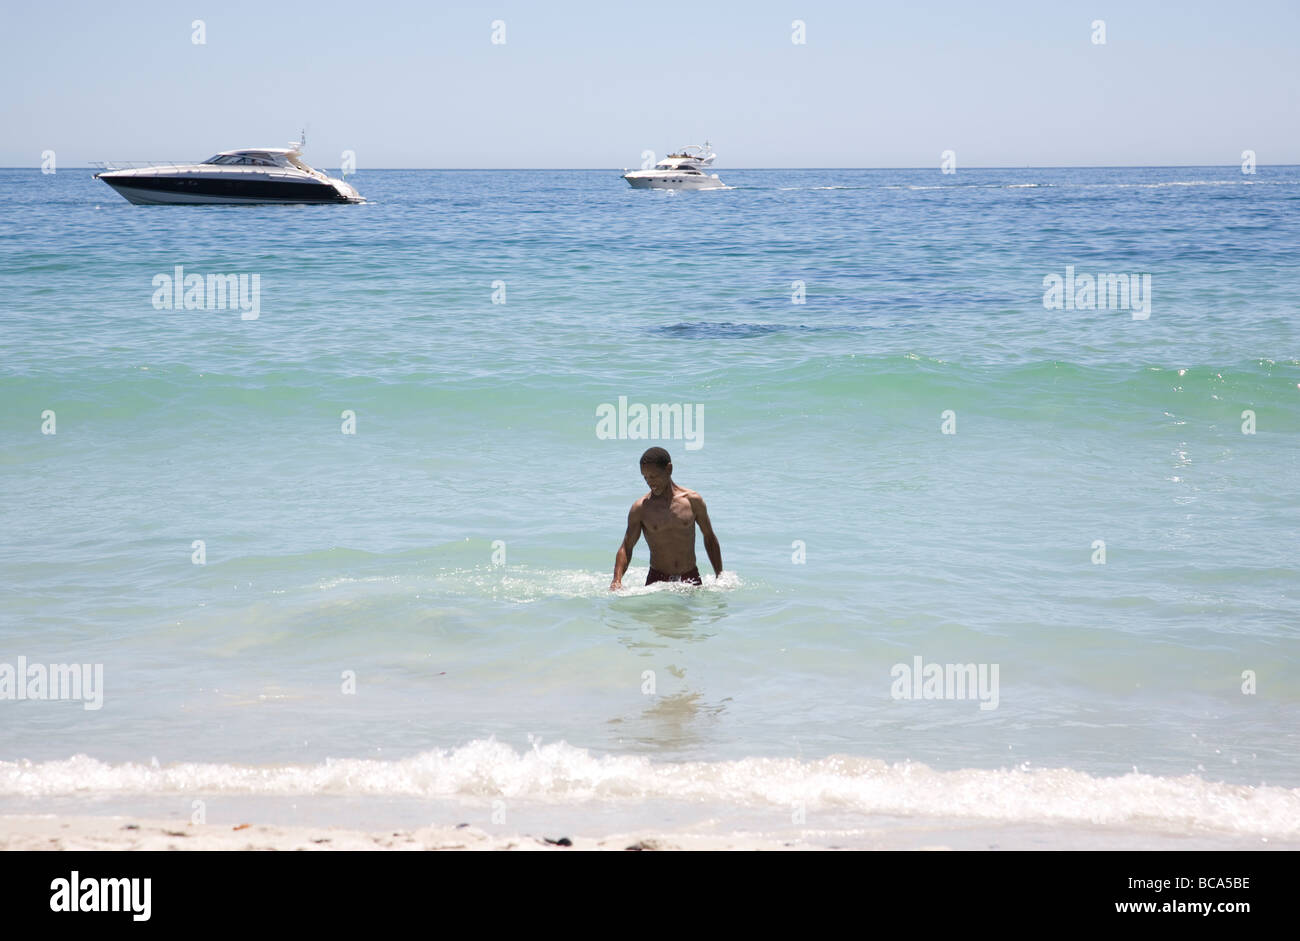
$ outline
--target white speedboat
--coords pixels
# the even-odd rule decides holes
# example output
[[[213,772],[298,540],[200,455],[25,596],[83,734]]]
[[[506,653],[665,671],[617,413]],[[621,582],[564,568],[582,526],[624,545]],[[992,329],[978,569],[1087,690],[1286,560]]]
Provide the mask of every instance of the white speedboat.
[[[329,177],[307,165],[301,158],[301,149],[305,141],[301,140],[286,148],[269,148],[221,152],[198,164],[156,164],[127,168],[110,165],[94,176],[109,185],[130,202],[137,204],[247,204],[356,203],[364,201],[354,187],[342,180]]]
[[[706,173],[716,158],[707,140],[704,145],[688,145],[676,153],[670,154],[650,169],[631,171],[625,169],[623,177],[633,188],[655,188],[681,190],[698,190],[726,188],[717,175]]]

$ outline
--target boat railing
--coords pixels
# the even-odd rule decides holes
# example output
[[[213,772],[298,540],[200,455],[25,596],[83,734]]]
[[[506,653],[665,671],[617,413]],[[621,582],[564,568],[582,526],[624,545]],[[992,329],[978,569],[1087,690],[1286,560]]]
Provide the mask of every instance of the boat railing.
[[[101,171],[145,169],[187,169],[208,166],[203,163],[167,161],[89,161],[90,165]],[[299,172],[295,168],[280,166],[237,166],[225,165],[220,167],[223,174],[236,173],[254,173],[262,175],[272,175],[293,176]],[[313,170],[308,172],[324,177],[325,175]]]
[[[89,161],[90,165],[101,170],[136,169],[144,169],[156,167],[163,167],[176,168],[196,165],[194,161],[178,161],[156,160],[135,161],[121,160],[110,160],[108,161]]]

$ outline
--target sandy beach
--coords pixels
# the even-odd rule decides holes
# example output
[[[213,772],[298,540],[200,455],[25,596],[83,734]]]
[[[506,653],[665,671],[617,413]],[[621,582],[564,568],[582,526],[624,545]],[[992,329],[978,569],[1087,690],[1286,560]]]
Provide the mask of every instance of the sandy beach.
[[[753,849],[814,848],[807,846],[783,847],[758,838],[716,839],[675,833],[671,839],[619,834],[603,839],[491,834],[469,825],[368,832],[344,828],[262,825],[207,825],[123,817],[72,817],[15,816],[0,818],[0,850],[348,850],[516,850],[520,851],[587,850]]]
[[[0,816],[0,851],[74,850],[151,851],[343,850],[638,851],[977,850],[1210,850],[1297,850],[1300,843],[1244,836],[1160,834],[1101,827],[946,825],[840,831],[740,832],[727,834],[684,831],[668,832],[650,829],[600,836],[570,836],[559,833],[490,833],[468,824],[371,831],[339,827],[260,824],[203,824],[126,816],[105,817],[34,815]]]

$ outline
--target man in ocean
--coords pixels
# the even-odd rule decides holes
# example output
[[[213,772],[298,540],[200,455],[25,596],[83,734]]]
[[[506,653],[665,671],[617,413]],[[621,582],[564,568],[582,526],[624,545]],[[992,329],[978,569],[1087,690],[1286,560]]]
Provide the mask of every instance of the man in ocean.
[[[652,447],[641,456],[640,470],[651,491],[634,502],[629,512],[627,530],[617,553],[610,591],[620,589],[635,546],[644,532],[650,551],[650,568],[645,585],[666,581],[702,585],[695,557],[695,525],[699,526],[710,562],[719,578],[723,570],[719,541],[713,531],[704,501],[698,493],[674,483],[671,478],[672,466],[670,455],[664,448]]]

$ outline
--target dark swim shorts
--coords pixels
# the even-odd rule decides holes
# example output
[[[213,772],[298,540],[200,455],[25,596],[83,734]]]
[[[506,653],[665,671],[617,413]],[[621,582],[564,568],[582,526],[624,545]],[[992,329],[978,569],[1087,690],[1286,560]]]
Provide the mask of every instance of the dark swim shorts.
[[[652,567],[649,570],[645,584],[649,585],[659,582],[681,582],[699,586],[703,583],[697,566],[679,575],[671,575],[660,571]]]

